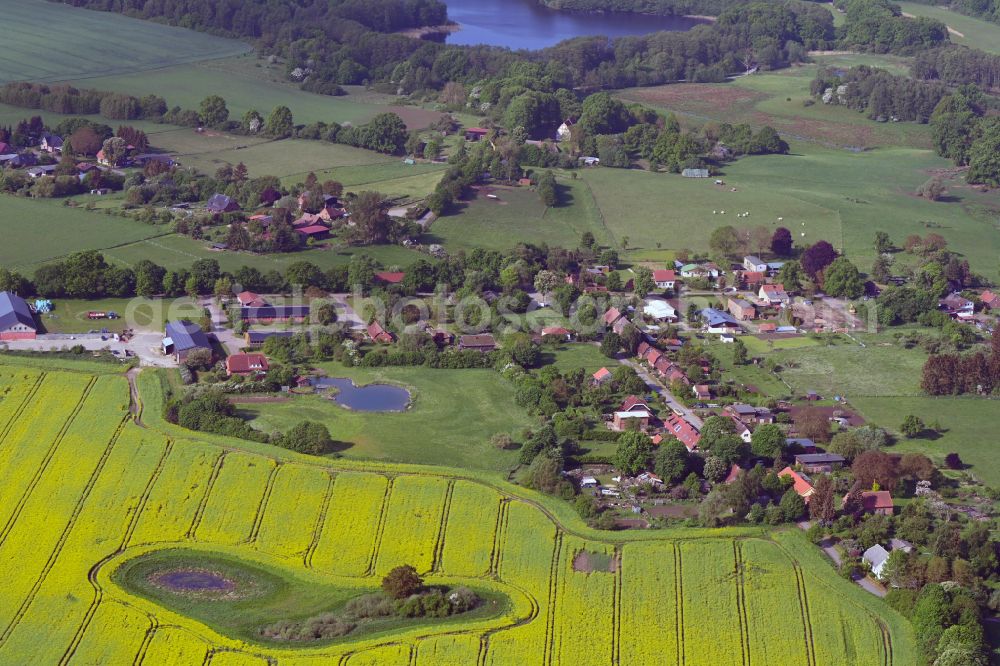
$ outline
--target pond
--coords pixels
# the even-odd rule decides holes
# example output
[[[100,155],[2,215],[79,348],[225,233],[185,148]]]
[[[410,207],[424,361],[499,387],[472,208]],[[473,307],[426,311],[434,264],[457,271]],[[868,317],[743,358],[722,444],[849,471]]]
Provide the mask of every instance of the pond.
[[[312,379],[312,385],[318,390],[335,388],[339,391],[333,398],[336,403],[346,408],[359,411],[372,412],[394,412],[403,411],[408,407],[411,397],[409,391],[401,387],[385,384],[371,384],[358,387],[350,378],[336,378],[324,377]]]
[[[460,30],[447,35],[447,43],[467,45],[483,44],[507,47],[514,49],[541,49],[575,37],[598,35],[613,37],[646,34],[659,31],[685,31],[705,21],[697,19],[678,16],[674,17],[654,16],[631,13],[597,13],[571,12],[549,9],[536,0],[446,0],[449,19],[461,26]]]

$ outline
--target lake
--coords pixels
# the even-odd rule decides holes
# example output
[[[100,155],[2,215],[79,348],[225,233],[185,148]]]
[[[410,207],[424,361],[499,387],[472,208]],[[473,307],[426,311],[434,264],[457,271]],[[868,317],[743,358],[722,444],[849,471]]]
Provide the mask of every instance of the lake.
[[[386,384],[371,384],[363,386],[356,386],[350,378],[333,378],[326,377],[312,379],[312,385],[318,389],[336,388],[338,392],[333,398],[336,403],[346,408],[358,411],[371,412],[393,412],[404,411],[410,403],[410,394],[407,390],[400,387]]]
[[[600,35],[611,37],[646,34],[659,31],[685,31],[705,21],[683,17],[666,17],[624,13],[577,13],[550,9],[533,0],[446,0],[449,19],[461,25],[461,29],[446,36],[447,43],[467,45],[484,44],[508,47],[512,49],[540,49],[574,37]]]

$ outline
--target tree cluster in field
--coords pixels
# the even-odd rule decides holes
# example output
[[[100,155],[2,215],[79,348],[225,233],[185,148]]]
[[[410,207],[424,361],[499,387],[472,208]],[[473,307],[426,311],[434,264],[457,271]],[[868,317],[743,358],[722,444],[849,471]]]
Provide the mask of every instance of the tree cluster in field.
[[[921,382],[921,389],[932,396],[970,394],[991,395],[1000,384],[1000,327],[993,332],[989,351],[979,350],[965,354],[935,354],[928,357],[923,367]]]
[[[402,565],[391,570],[382,580],[382,592],[363,595],[349,600],[340,611],[321,614],[301,620],[290,620],[273,623],[260,629],[260,635],[271,640],[294,641],[307,641],[333,638],[347,635],[361,625],[394,618],[443,618],[471,611],[482,604],[482,599],[471,588],[460,586],[453,588],[425,587],[422,578],[411,565]]]
[[[989,114],[990,102],[983,92],[974,84],[961,85],[953,94],[942,99],[935,109],[931,119],[933,141],[938,154],[953,160],[956,165],[967,166],[966,179],[969,183],[1000,186],[1000,117]]]
[[[882,69],[865,65],[859,65],[844,71],[829,67],[821,67],[810,86],[811,93],[826,103],[839,104],[866,114],[871,119],[881,121],[894,120],[927,123],[940,100],[947,94],[947,86],[938,82],[917,81],[905,76],[894,75]]]
[[[843,48],[853,48],[880,53],[893,53],[903,55],[912,55],[922,50],[948,42],[949,38],[946,25],[941,21],[924,17],[912,18],[904,17],[899,6],[889,0],[836,0],[834,5],[846,13],[846,24],[838,30],[839,46]]]
[[[973,82],[985,90],[995,90],[1000,88],[1000,56],[964,46],[950,45],[942,48],[923,50],[915,55],[911,69],[913,76],[919,79],[931,81],[940,81],[950,86],[957,86]]]

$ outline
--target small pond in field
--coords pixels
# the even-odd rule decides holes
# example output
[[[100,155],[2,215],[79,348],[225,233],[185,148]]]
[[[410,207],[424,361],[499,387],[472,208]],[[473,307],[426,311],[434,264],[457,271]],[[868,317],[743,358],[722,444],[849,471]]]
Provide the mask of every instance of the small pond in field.
[[[177,593],[190,592],[228,592],[236,588],[236,583],[217,572],[197,569],[176,569],[154,573],[150,578],[155,585]]]
[[[317,390],[334,389],[338,392],[332,397],[335,402],[343,407],[357,411],[372,412],[394,412],[405,411],[409,404],[411,397],[409,391],[401,387],[385,384],[371,384],[357,387],[350,378],[340,378],[322,377],[313,379],[312,384]]]

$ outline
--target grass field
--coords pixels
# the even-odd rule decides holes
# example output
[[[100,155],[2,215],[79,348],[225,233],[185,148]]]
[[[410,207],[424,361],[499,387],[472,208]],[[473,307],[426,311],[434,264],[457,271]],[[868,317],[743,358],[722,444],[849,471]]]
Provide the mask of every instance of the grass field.
[[[451,248],[472,249],[476,247],[506,250],[519,241],[573,247],[578,245],[582,234],[587,231],[593,233],[599,244],[612,244],[613,240],[602,224],[601,216],[585,181],[561,178],[563,202],[558,206],[546,209],[534,188],[495,188],[496,200],[485,197],[485,191],[475,198],[462,204],[461,212],[440,218],[432,227],[432,242],[442,243]]]
[[[128,18],[119,14],[74,8],[66,4],[36,0],[0,0],[0,14],[4,19],[3,55],[0,59],[0,83],[16,80],[53,81],[144,71],[168,66],[236,55],[250,50],[246,43],[151,22]]]
[[[900,2],[900,6],[905,13],[917,16],[927,17],[940,20],[949,27],[950,38],[953,43],[961,44],[995,54],[1000,53],[1000,25],[954,12],[945,7],[908,2]]]
[[[0,591],[0,660],[5,663],[276,664],[557,664],[682,663],[695,666],[754,662],[908,666],[918,659],[911,626],[878,600],[840,578],[796,529],[763,540],[761,530],[655,530],[615,533],[587,529],[568,507],[500,481],[493,475],[433,468],[310,458],[267,446],[184,431],[165,423],[158,412],[159,382],[147,373],[140,376],[144,429],[128,420],[125,378],[4,366],[0,373],[1,466],[14,471],[0,488],[0,564],[15,571]],[[412,560],[431,584],[470,584],[507,596],[512,604],[501,614],[341,639],[329,645],[262,645],[231,625],[271,620],[264,602],[222,622],[186,616],[183,608],[138,595],[119,585],[115,574],[141,557],[157,557],[179,546],[208,565],[222,557],[260,564],[286,577],[339,589],[376,586],[378,571]],[[621,564],[614,572],[579,572],[572,564],[579,549],[607,557],[618,551]],[[275,598],[275,613],[292,612]],[[782,631],[775,631],[775,613],[781,613]]]
[[[996,418],[1000,418],[1000,401],[972,398],[894,397],[867,397],[852,399],[851,403],[868,419],[897,433],[904,416],[911,414],[919,416],[927,423],[939,422],[943,430],[938,438],[907,439],[901,436],[892,450],[901,452],[912,451],[924,453],[941,465],[947,453],[958,452],[964,463],[971,466],[970,470],[991,486],[1000,486],[1000,468],[997,464],[995,438],[991,427]]]
[[[266,60],[252,53],[241,56],[162,67],[154,71],[133,74],[125,73],[87,79],[73,83],[103,90],[112,90],[138,96],[153,93],[163,96],[170,105],[197,109],[202,99],[211,94],[221,95],[226,101],[232,118],[239,118],[250,108],[265,114],[278,105],[289,106],[297,123],[310,123],[318,121],[359,124],[384,111],[395,111],[412,130],[429,126],[440,114],[417,107],[398,105],[393,97],[371,94],[358,87],[350,87],[348,95],[334,97],[305,92],[283,78],[285,63],[269,65]],[[68,73],[63,79],[74,79]]]
[[[129,324],[140,328],[159,331],[163,329],[167,319],[174,319],[184,317],[195,320],[202,316],[203,310],[197,303],[187,297],[176,299],[147,299],[138,298],[113,298],[93,300],[55,299],[55,309],[49,314],[39,315],[39,319],[48,333],[80,333],[107,328],[111,333],[120,332]],[[121,318],[114,320],[90,320],[87,315],[92,311],[115,312]]]
[[[517,452],[498,450],[489,443],[490,436],[498,432],[506,432],[517,440],[520,430],[534,422],[513,400],[513,389],[490,370],[442,370],[408,367],[371,369],[345,368],[339,364],[320,365],[330,376],[349,377],[358,385],[381,382],[403,385],[411,392],[411,409],[401,413],[365,413],[345,409],[320,396],[299,396],[286,403],[243,404],[238,407],[242,416],[252,419],[251,426],[267,431],[284,430],[304,419],[320,421],[326,424],[335,440],[352,443],[342,454],[348,457],[385,460],[394,462],[425,463],[497,470],[505,470],[516,465]],[[461,409],[462,419],[451,420],[444,427],[441,416]]]
[[[3,239],[0,249],[0,264],[7,268],[20,270],[31,269],[39,264],[79,250],[112,248],[163,235],[167,231],[164,227],[142,224],[129,219],[96,213],[64,206],[57,200],[33,200],[4,195],[0,199],[0,235]]]

